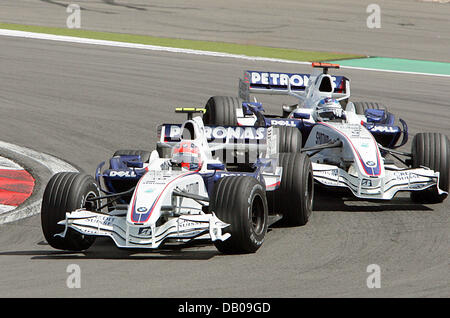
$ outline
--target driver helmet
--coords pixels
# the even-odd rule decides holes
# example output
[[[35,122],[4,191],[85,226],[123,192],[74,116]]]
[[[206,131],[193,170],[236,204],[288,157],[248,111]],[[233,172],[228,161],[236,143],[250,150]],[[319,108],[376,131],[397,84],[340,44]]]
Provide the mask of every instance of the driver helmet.
[[[202,162],[201,159],[201,153],[199,147],[191,141],[182,141],[173,149],[172,164],[178,165],[183,169],[191,171],[200,170]]]
[[[326,98],[319,101],[317,108],[317,114],[320,119],[325,120],[341,119],[344,117],[344,113],[342,108],[340,104],[336,99],[330,98]]]

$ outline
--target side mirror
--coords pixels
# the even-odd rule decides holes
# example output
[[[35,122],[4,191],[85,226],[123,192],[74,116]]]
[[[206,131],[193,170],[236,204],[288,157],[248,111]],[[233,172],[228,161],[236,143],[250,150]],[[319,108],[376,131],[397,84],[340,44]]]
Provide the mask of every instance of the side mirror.
[[[207,170],[223,170],[225,169],[225,165],[222,163],[210,163],[208,164],[207,165]]]
[[[293,115],[294,118],[299,119],[310,119],[311,115],[308,113],[306,113],[294,112]]]
[[[143,168],[143,163],[140,155],[133,156],[129,155],[131,156],[120,156],[125,160],[123,160],[126,165],[126,166],[130,167],[139,168]]]
[[[126,162],[128,167],[141,168],[143,168],[143,163],[144,162],[131,160]]]

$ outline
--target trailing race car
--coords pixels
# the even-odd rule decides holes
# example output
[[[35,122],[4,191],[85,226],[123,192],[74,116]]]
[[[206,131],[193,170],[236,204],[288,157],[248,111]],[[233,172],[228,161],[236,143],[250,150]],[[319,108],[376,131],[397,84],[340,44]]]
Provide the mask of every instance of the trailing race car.
[[[56,174],[50,180],[45,190],[41,212],[42,228],[46,239],[52,247],[65,250],[84,250],[90,247],[97,236],[110,237],[119,248],[159,248],[166,244],[185,243],[200,239],[210,239],[222,253],[253,253],[262,245],[268,226],[282,218],[289,225],[306,225],[312,211],[313,191],[313,179],[311,163],[306,154],[294,153],[277,154],[276,129],[263,127],[205,126],[200,117],[191,118],[197,110],[178,110],[188,114],[188,120],[181,125],[165,124],[159,127],[160,140],[155,151],[150,152],[139,150],[118,150],[109,161],[109,169],[103,169],[105,161],[98,166],[95,179],[87,174],[66,172]],[[282,170],[289,175],[282,178]],[[280,202],[273,210],[274,201]],[[221,157],[221,152],[225,152],[225,157]],[[292,196],[292,200],[285,200]]]
[[[449,140],[446,136],[438,133],[420,133],[415,135],[410,153],[394,150],[406,144],[408,137],[408,127],[402,119],[398,120],[401,126],[395,125],[395,117],[380,103],[349,101],[350,93],[350,80],[343,76],[331,76],[328,72],[329,68],[340,68],[337,64],[313,63],[314,70],[313,74],[291,74],[268,72],[246,71],[239,83],[239,97],[215,96],[210,98],[205,107],[204,120],[206,124],[232,125],[280,128],[279,152],[308,153],[312,162],[315,181],[327,187],[347,187],[357,198],[372,199],[392,199],[398,191],[410,191],[412,200],[422,203],[441,203],[448,195],[449,188],[450,158]],[[283,115],[269,115],[265,113],[261,103],[250,100],[250,93],[289,95],[297,98],[300,103],[290,106],[282,105]],[[394,163],[394,159],[399,160],[403,165],[399,167]]]

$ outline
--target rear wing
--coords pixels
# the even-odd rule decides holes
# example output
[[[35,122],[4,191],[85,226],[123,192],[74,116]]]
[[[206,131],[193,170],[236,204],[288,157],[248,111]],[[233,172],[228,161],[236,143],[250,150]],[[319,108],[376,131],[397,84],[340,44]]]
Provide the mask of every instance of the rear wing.
[[[250,101],[250,94],[289,95],[289,91],[296,93],[304,92],[310,83],[310,79],[314,76],[312,74],[294,73],[266,72],[246,70],[244,74],[243,78],[239,80],[239,97],[245,101]],[[335,86],[333,97],[337,99],[348,97],[350,90],[349,79],[344,76],[331,76]],[[322,66],[313,66],[316,67],[324,67]]]
[[[230,126],[211,126],[207,125],[203,127],[203,132],[206,138],[210,151],[225,150],[237,150],[254,151],[255,154],[263,152],[267,157],[271,157],[277,153],[278,137],[278,129],[274,127],[252,127]],[[192,139],[193,140],[198,137],[192,135],[190,139],[183,135],[181,124],[163,124],[158,127],[158,146],[165,148],[171,148],[183,139],[186,140]]]
[[[193,118],[193,114],[198,113],[200,113],[205,114],[206,110],[205,108],[200,108],[192,107],[188,108],[184,107],[179,107],[175,109],[175,113],[183,113],[187,114],[187,119],[189,120]]]
[[[204,133],[209,144],[210,143],[223,143],[227,141],[233,141],[245,143],[253,142],[256,143],[265,143],[269,131],[272,127],[252,127],[230,126],[214,126],[204,125]],[[176,143],[182,140],[182,124],[163,124],[158,127],[158,138],[160,143]],[[194,140],[196,136],[189,136]]]

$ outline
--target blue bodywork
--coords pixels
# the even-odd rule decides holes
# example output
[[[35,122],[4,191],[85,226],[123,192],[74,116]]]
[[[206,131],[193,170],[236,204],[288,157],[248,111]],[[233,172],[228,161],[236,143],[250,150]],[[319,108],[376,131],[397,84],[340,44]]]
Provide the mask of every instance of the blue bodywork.
[[[395,125],[395,119],[394,115],[384,110],[372,109],[367,109],[365,115],[368,122],[363,124],[372,134],[378,143],[387,148],[394,149],[403,146],[408,141],[408,128],[405,121],[399,118],[399,121],[402,127]],[[297,127],[301,132],[303,137],[303,143],[305,143],[311,131],[315,124],[304,120],[309,119],[309,116],[293,118],[288,118],[272,115],[266,115],[261,103],[255,102],[243,102],[242,105],[244,115],[255,115],[257,119],[255,125],[264,127],[275,126]],[[398,142],[403,135],[403,137],[400,143]]]
[[[114,194],[126,191],[136,185],[139,180],[148,170],[142,167],[145,165],[140,155],[123,155],[113,157],[109,159],[109,169],[102,171],[105,162],[100,163],[97,167],[95,177],[98,184],[102,184],[101,179],[104,181],[105,189],[101,189],[107,194]],[[231,176],[249,176],[255,178],[265,186],[265,183],[261,173],[261,169],[277,164],[270,159],[263,159],[259,158],[255,163],[247,164],[246,171],[226,171],[224,165],[215,167],[211,167],[212,171],[205,173],[199,173],[203,178],[209,195],[211,196],[214,190],[214,186],[220,178]],[[117,203],[125,204],[129,203],[131,197],[131,193],[127,196],[117,199]],[[276,187],[270,190],[274,190],[278,187]]]

